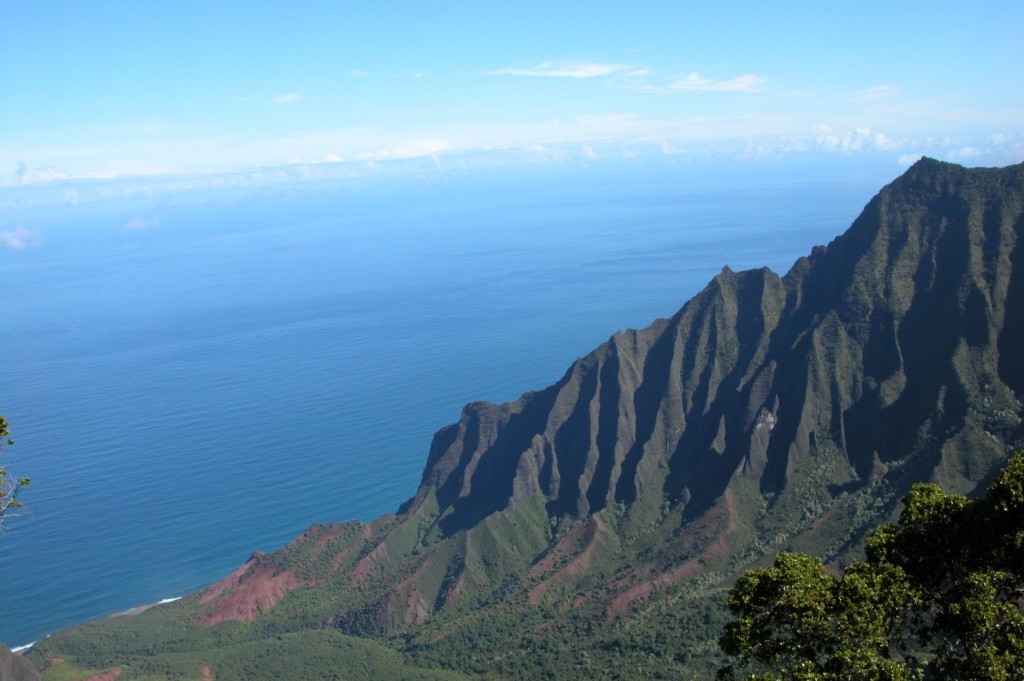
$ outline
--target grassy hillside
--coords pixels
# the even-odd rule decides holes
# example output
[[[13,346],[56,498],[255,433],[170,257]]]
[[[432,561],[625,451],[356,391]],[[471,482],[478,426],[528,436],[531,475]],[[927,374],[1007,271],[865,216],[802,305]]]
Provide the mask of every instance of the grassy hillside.
[[[952,493],[978,494],[1024,440],[1024,166],[973,170],[924,158],[874,197],[846,233],[802,259],[783,277],[769,271],[723,272],[673,316],[641,330],[622,332],[574,364],[556,384],[502,405],[474,403],[434,438],[419,489],[402,508],[369,524],[317,525],[273,555],[257,555],[225,580],[173,604],[63,632],[36,645],[30,656],[49,679],[75,668],[83,673],[121,668],[123,678],[199,678],[205,665],[215,678],[349,678],[360,672],[390,679],[449,673],[516,679],[609,679],[710,678],[722,659],[715,646],[724,622],[726,592],[744,570],[769,563],[782,550],[805,551],[842,566],[861,555],[865,535],[897,513],[900,498],[917,482],[936,482]]]

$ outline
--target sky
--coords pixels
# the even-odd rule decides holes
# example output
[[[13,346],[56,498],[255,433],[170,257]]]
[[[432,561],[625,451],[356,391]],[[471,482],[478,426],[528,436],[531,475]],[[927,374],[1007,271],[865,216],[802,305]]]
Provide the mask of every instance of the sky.
[[[1024,2],[788,2],[479,2],[284,2],[3,0],[0,9],[0,187],[60,180],[221,173],[293,165],[337,164],[355,168],[396,159],[424,158],[440,165],[475,159],[591,160],[650,155],[747,160],[876,154],[904,166],[923,154],[971,165],[1001,165],[1024,161]]]

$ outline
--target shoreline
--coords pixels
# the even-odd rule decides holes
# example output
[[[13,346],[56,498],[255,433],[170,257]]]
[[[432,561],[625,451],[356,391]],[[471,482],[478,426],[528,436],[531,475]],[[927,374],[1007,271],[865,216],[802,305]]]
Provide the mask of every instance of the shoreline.
[[[113,617],[134,616],[152,608],[174,602],[180,600],[183,596],[165,598],[156,602],[134,607],[126,610],[113,613],[100,618]],[[51,634],[47,634],[46,636],[26,644],[10,648],[12,653],[20,655],[29,650],[36,644],[42,640],[49,638]]]
[[[117,612],[107,616],[108,617],[116,617],[131,616],[139,614],[154,607],[174,602],[181,599],[183,597],[179,596],[178,597],[166,598],[156,602],[134,607],[124,611]]]

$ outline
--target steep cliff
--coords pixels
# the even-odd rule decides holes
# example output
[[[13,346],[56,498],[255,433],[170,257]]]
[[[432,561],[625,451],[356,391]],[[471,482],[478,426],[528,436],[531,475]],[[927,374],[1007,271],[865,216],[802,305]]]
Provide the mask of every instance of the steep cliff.
[[[984,487],[1024,436],[1024,166],[973,170],[924,158],[875,196],[845,234],[799,260],[783,278],[766,269],[736,273],[726,268],[672,317],[619,334],[574,364],[556,384],[506,404],[468,404],[458,421],[434,435],[419,490],[397,513],[367,524],[317,526],[277,553],[257,556],[225,581],[148,617],[188,631],[233,619],[258,621],[260,636],[295,634],[328,625],[354,635],[384,637],[418,664],[526,678],[564,677],[612,669],[623,679],[702,672],[714,660],[723,594],[738,573],[786,548],[815,551],[840,564],[858,552],[863,535],[892,514],[901,495],[916,481],[936,481],[948,490],[969,494]],[[222,649],[203,658],[222,679],[232,665]]]
[[[0,681],[39,681],[39,675],[31,664],[19,655],[14,653],[4,645],[0,643]]]
[[[650,588],[610,590],[603,605],[618,613],[636,596],[750,552],[752,539],[766,548],[801,544],[841,561],[863,534],[890,513],[899,497],[915,481],[935,481],[951,491],[970,493],[987,483],[1022,437],[1024,248],[1021,244],[1023,167],[970,170],[924,158],[876,196],[845,234],[801,260],[782,278],[765,269],[736,273],[727,268],[675,315],[641,330],[620,333],[579,361],[553,386],[503,405],[470,403],[458,422],[436,433],[420,487],[378,546],[377,555],[404,556],[423,546],[422,566],[402,583],[420,596],[398,604],[391,584],[380,624],[386,630],[423,619],[432,610],[450,605],[465,589],[450,593],[432,576],[444,572],[448,584],[489,584],[515,573],[539,579],[553,552],[567,551],[559,525],[588,527],[575,552],[637,557],[652,548],[630,528],[668,523],[673,536],[658,538],[658,550],[673,558],[644,565]],[[503,557],[495,566],[473,558],[473,540],[484,532],[496,536],[487,549]],[[577,567],[561,581],[594,575]]]
[[[630,504],[647,490],[687,506],[691,519],[708,509],[738,475],[755,480],[766,497],[785,493],[796,473],[840,452],[834,483],[864,485],[878,468],[894,466],[915,479],[934,479],[961,492],[975,488],[1005,455],[1005,443],[1018,437],[1024,336],[1019,314],[1024,274],[1021,245],[1021,168],[971,171],[925,158],[873,199],[847,233],[799,262],[782,278],[767,270],[734,273],[727,268],[671,319],[658,321],[646,329],[619,334],[573,366],[558,384],[505,405],[469,404],[459,423],[442,430],[435,438],[414,510],[429,495],[436,497],[445,534],[468,528],[517,499],[543,495],[550,511],[584,517],[617,502]]]

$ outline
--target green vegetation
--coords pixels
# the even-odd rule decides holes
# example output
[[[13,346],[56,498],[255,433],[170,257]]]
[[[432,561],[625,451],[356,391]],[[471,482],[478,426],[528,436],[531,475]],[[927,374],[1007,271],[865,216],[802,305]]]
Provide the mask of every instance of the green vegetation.
[[[0,466],[0,529],[2,529],[5,516],[10,516],[12,510],[22,507],[22,502],[18,501],[19,494],[30,482],[28,477],[18,478],[14,477],[4,468]],[[0,454],[6,446],[15,444],[11,438],[7,420],[4,416],[0,414]]]
[[[319,525],[272,555],[259,555],[215,589],[143,612],[61,632],[36,644],[29,656],[40,667],[56,657],[87,670],[123,669],[119,679],[194,679],[207,664],[215,678],[331,678],[361,658],[387,678],[424,674],[516,679],[708,679],[726,662],[718,647],[738,658],[731,674],[759,678],[1021,678],[1020,642],[1021,460],[1018,456],[984,499],[975,501],[1024,441],[1024,166],[977,171],[924,159],[879,193],[845,235],[797,262],[784,278],[767,271],[723,272],[676,314],[641,330],[620,333],[575,364],[556,384],[503,405],[474,403],[434,437],[419,491],[396,513],[367,524]],[[839,579],[824,566],[850,566]],[[906,496],[901,521],[887,526]]]
[[[226,623],[217,627],[188,627],[161,617],[115,617],[104,622],[76,628],[65,640],[59,656],[32,657],[44,681],[70,681],[120,668],[119,679],[150,680],[198,680],[203,678],[203,668],[212,669],[216,681],[248,681],[252,679],[306,679],[360,681],[376,681],[380,679],[407,679],[417,681],[462,681],[468,677],[457,672],[427,669],[411,664],[397,652],[378,642],[345,635],[336,629],[319,629],[269,635],[261,627],[237,623]],[[159,640],[159,648],[152,644]]]
[[[779,553],[773,566],[744,573],[730,592],[728,607],[735,619],[728,624],[719,644],[724,652],[737,658],[740,667],[753,672],[745,678],[761,681],[790,679],[794,680],[889,679],[895,681],[929,678],[947,678],[1001,681],[1024,678],[1024,562],[1024,451],[1014,456],[982,500],[947,494],[934,484],[916,484],[905,500],[899,521],[883,525],[868,538],[866,560],[852,563],[839,578],[829,574],[819,559],[801,553]],[[723,667],[719,678],[737,678],[737,666]]]

